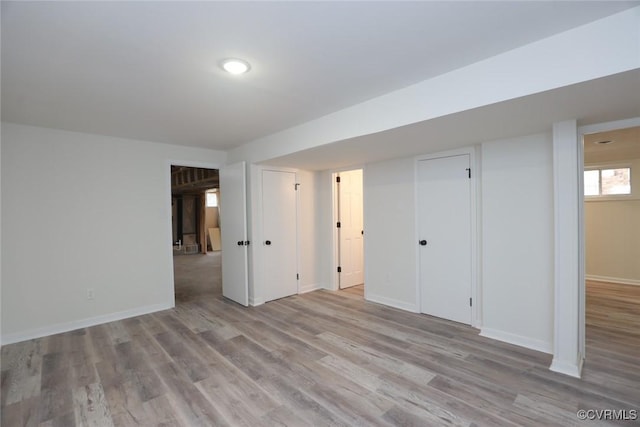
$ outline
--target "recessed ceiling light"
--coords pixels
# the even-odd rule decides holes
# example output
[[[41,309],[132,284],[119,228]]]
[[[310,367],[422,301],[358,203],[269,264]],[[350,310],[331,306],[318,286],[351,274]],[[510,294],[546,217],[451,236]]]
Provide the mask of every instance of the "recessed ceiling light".
[[[247,73],[250,69],[249,63],[241,59],[229,58],[221,61],[221,66],[223,69],[231,74],[237,75]]]

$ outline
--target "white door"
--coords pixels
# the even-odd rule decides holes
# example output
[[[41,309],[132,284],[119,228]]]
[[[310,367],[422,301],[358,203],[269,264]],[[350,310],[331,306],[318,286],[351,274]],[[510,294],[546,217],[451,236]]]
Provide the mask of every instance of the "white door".
[[[263,239],[263,273],[265,301],[268,301],[293,295],[298,293],[297,268],[297,213],[296,176],[294,172],[267,170],[262,170],[262,207],[263,227],[262,231]]]
[[[471,199],[470,156],[466,154],[418,161],[418,232],[421,302],[421,312],[443,318],[467,324],[471,324],[471,265],[472,259],[471,236]]]
[[[245,162],[232,164],[219,169],[220,193],[221,198],[219,207],[222,256],[222,290],[223,296],[245,306],[248,306],[248,280],[247,247],[249,243],[247,237],[246,204],[246,181]]]
[[[363,174],[361,169],[339,173],[338,192],[338,220],[340,224],[339,233],[339,262],[340,266],[339,285],[341,289],[364,283],[363,230]]]

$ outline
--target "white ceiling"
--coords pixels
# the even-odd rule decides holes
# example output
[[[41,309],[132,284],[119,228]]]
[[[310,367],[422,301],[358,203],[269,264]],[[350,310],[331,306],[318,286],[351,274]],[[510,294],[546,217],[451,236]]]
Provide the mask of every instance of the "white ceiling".
[[[2,82],[2,121],[122,137],[220,149],[228,149],[474,62],[638,5],[638,1],[534,2],[267,2],[2,2]],[[236,56],[251,62],[252,72],[239,78],[227,75],[218,68],[219,59]]]

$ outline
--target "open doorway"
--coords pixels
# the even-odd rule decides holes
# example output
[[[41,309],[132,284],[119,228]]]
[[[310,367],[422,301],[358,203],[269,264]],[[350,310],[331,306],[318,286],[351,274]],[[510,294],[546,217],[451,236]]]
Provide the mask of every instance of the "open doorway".
[[[337,265],[336,288],[352,295],[358,295],[364,297],[364,247],[363,243],[364,237],[363,214],[363,169],[354,169],[335,173],[333,179],[335,185],[334,190],[334,212],[336,228],[335,241],[335,256]]]
[[[219,200],[219,174],[217,169],[211,169],[171,165],[172,245],[173,249],[174,283],[175,300],[177,304],[195,300],[208,296],[212,297],[221,295],[221,275],[220,234],[218,208]]]
[[[585,253],[585,312],[586,364],[606,359],[612,368],[619,360],[623,364],[629,362],[629,357],[640,353],[640,262],[640,172],[640,127],[630,127],[584,135],[584,231]]]

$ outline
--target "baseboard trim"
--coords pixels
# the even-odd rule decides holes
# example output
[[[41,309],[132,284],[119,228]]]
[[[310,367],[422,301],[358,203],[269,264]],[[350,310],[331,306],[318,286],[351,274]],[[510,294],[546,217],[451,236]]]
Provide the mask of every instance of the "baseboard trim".
[[[70,322],[66,322],[14,333],[6,334],[2,336],[2,345],[6,345],[57,334],[120,320],[174,308],[172,304],[155,304],[129,310],[121,311]]]
[[[365,295],[365,299],[368,301],[385,305],[407,311],[415,313],[419,313],[418,307],[414,304],[409,303],[402,301],[366,292]]]
[[[258,306],[263,304],[266,302],[261,298],[249,298],[249,305],[252,306]]]
[[[324,289],[324,287],[320,284],[310,284],[308,285],[304,285],[299,287],[299,294],[302,294],[322,289]]]
[[[601,282],[606,282],[618,284],[631,285],[640,286],[640,280],[623,278],[610,277],[606,276],[590,275],[585,275],[585,279],[587,280]]]
[[[534,339],[511,333],[488,328],[481,328],[480,336],[508,343],[549,354],[553,354],[552,344],[541,340]]]
[[[549,368],[551,371],[569,376],[576,378],[581,378],[581,373],[584,359],[581,356],[577,362],[578,363],[571,363],[564,361],[560,361],[555,358],[553,359],[550,367]]]

